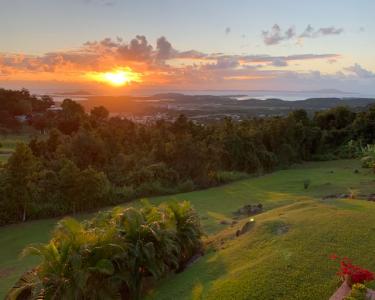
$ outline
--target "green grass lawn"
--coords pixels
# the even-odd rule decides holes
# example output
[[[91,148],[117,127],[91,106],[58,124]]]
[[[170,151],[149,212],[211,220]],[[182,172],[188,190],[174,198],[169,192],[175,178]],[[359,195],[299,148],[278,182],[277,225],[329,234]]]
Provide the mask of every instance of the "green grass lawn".
[[[359,162],[351,160],[343,160],[330,162],[308,163],[260,177],[247,179],[216,188],[171,196],[152,198],[152,203],[159,203],[168,199],[189,200],[199,212],[205,231],[216,246],[184,272],[165,279],[148,294],[149,299],[250,299],[322,299],[327,299],[334,291],[338,281],[336,276],[337,266],[327,258],[332,253],[350,257],[357,263],[375,271],[375,257],[370,256],[375,248],[375,203],[359,200],[321,200],[322,196],[335,193],[348,193],[349,188],[365,194],[375,191],[375,176],[369,171],[360,168]],[[0,228],[0,278],[0,299],[20,275],[36,263],[35,258],[18,259],[18,256],[23,247],[30,243],[47,241],[56,220],[43,220]],[[232,227],[228,225],[221,225],[219,221],[232,219],[232,213],[244,204],[253,204],[261,202],[267,211],[255,217],[255,226],[250,232],[238,238],[234,238],[234,233],[246,220],[240,222]],[[311,184],[308,190],[304,190],[303,183],[305,179],[309,179]]]

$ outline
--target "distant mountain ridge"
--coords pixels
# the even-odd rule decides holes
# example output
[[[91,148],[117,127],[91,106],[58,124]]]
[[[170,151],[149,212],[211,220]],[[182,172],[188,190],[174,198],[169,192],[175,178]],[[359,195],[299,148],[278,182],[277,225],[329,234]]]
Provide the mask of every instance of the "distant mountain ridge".
[[[104,106],[113,114],[117,114],[129,116],[140,115],[146,115],[150,116],[163,115],[172,118],[180,114],[184,114],[189,117],[199,119],[200,121],[205,119],[216,120],[225,117],[230,117],[238,119],[245,119],[257,116],[277,116],[286,115],[291,111],[298,109],[303,109],[312,114],[317,111],[328,109],[339,106],[347,106],[357,111],[364,110],[370,105],[375,104],[375,98],[346,97],[342,98],[332,97],[321,97],[290,101],[276,98],[271,98],[264,100],[253,98],[249,99],[237,100],[243,96],[188,95],[176,93],[162,93],[151,96],[88,96],[86,100],[80,102],[85,108],[87,112],[96,106]]]
[[[176,93],[160,93],[162,94],[157,94],[147,97],[132,97],[130,98],[143,99],[156,99],[161,100],[172,99],[179,102],[195,102],[199,101],[206,102],[221,102],[244,105],[248,106],[271,107],[284,107],[307,108],[331,108],[337,106],[350,106],[348,107],[366,106],[375,103],[375,98],[349,97],[340,98],[336,97],[325,97],[309,98],[301,100],[297,100],[291,101],[278,98],[269,98],[264,100],[253,98],[242,100],[232,99],[235,97],[239,97],[243,95],[222,96],[204,95],[188,95]]]

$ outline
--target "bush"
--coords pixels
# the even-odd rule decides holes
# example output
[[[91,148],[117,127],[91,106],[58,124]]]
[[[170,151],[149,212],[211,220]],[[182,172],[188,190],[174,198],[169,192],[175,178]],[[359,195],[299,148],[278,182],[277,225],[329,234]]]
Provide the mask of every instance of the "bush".
[[[361,148],[359,142],[352,140],[351,139],[348,143],[342,146],[338,149],[338,157],[344,159],[351,159],[356,158],[361,156]]]
[[[366,145],[368,146],[364,147],[361,149],[362,153],[362,160],[361,158],[362,163],[362,167],[367,168],[374,168],[375,166],[375,145]]]
[[[67,218],[59,222],[49,243],[40,245],[30,246],[24,250],[24,255],[36,255],[42,258],[41,264],[32,271],[24,275],[14,288],[9,292],[8,297],[15,300],[26,299],[119,299],[120,294],[122,299],[140,299],[143,279],[147,277],[157,279],[172,271],[182,270],[191,257],[201,251],[202,244],[201,240],[202,232],[198,216],[188,202],[162,204],[156,207],[151,205],[147,202],[143,202],[141,209],[117,207],[111,211],[99,213],[95,218],[81,223],[71,218]]]
[[[244,172],[230,171],[220,171],[216,173],[216,178],[217,182],[221,184],[235,181],[248,178],[249,176],[250,175]]]
[[[352,289],[349,296],[346,297],[342,300],[365,300],[367,299],[366,294],[367,296],[367,289],[364,284],[357,283],[352,286]]]
[[[361,163],[363,168],[370,168],[372,167],[374,163],[372,157],[367,156],[365,158],[364,156],[361,160]]]
[[[194,183],[191,179],[189,179],[185,181],[178,184],[177,188],[178,192],[188,192],[193,191],[196,187]]]
[[[159,181],[154,181],[150,182],[146,182],[139,185],[136,189],[136,196],[138,197],[153,196],[170,194],[175,192],[175,190],[174,189],[163,186],[161,182]]]
[[[114,205],[130,201],[136,198],[136,192],[133,187],[123,186],[124,187],[111,186],[110,192],[109,195],[109,199],[111,200],[110,205]]]

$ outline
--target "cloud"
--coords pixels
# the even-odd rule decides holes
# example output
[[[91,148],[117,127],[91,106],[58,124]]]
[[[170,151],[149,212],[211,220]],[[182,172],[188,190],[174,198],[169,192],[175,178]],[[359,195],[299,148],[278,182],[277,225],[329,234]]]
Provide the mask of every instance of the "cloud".
[[[242,56],[239,58],[243,61],[253,63],[263,63],[270,64],[276,66],[287,66],[288,62],[293,61],[299,61],[325,59],[337,59],[341,56],[338,54],[297,54],[299,55],[280,56],[258,55],[248,55]]]
[[[157,51],[156,56],[158,60],[165,60],[173,57],[176,52],[173,48],[170,42],[169,42],[164,36],[157,39],[157,47],[156,45]]]
[[[148,42],[145,36],[137,35],[136,38],[132,39],[129,44],[117,44],[117,50],[120,55],[125,59],[135,61],[144,61],[150,59],[153,52],[153,47]]]
[[[226,27],[225,30],[225,34],[228,35],[231,33],[231,28],[230,27]]]
[[[209,64],[211,63],[204,65],[205,68],[210,69],[234,69],[238,67],[240,65],[238,59],[235,57],[219,57],[214,64]]]
[[[286,60],[282,58],[276,58],[272,61],[272,65],[277,67],[281,67],[288,66],[288,64],[287,60]]]
[[[257,89],[268,88],[288,87],[297,82],[301,82],[305,85],[319,83],[324,85],[328,82],[370,82],[366,78],[374,78],[374,73],[356,64],[343,70],[340,74],[329,75],[312,70],[302,70],[303,62],[319,61],[326,64],[330,61],[340,60],[340,55],[336,53],[311,53],[291,55],[234,54],[202,52],[194,49],[188,50],[180,50],[175,48],[172,42],[163,36],[151,42],[144,36],[138,35],[127,41],[121,38],[105,38],[101,40],[87,42],[77,49],[51,52],[40,55],[30,55],[19,53],[0,53],[0,79],[2,84],[19,80],[28,80],[32,82],[48,82],[52,85],[57,83],[82,84],[93,84],[84,75],[91,72],[107,72],[115,68],[128,67],[138,73],[142,73],[143,82],[131,86],[146,85],[178,88],[182,86],[187,89],[202,88],[253,88]],[[294,35],[285,31],[280,31],[282,35],[287,37]],[[298,62],[298,71],[293,69],[293,65]]]
[[[329,27],[323,27],[316,29],[309,24],[302,33],[298,34],[293,26],[289,27],[287,30],[283,31],[281,27],[277,24],[274,24],[271,30],[266,30],[262,31],[263,42],[267,45],[276,45],[284,41],[292,40],[293,39],[297,39],[297,43],[301,43],[304,38],[317,38],[322,36],[335,35],[339,35],[344,32],[344,28],[337,28],[333,26]]]
[[[329,27],[325,27],[319,28],[315,30],[311,25],[308,25],[302,34],[299,35],[300,38],[316,38],[321,36],[334,35],[338,35],[344,32],[344,29],[342,28],[337,28],[333,26]]]
[[[263,40],[266,45],[275,45],[280,43],[280,42],[292,39],[295,35],[295,29],[292,27],[288,28],[284,33],[278,24],[274,24],[271,30],[268,30],[262,31]]]
[[[361,78],[375,78],[375,73],[368,70],[364,68],[360,65],[357,63],[349,67],[345,68],[345,71],[347,71],[354,74],[358,77]]]
[[[82,1],[86,4],[95,4],[107,6],[112,6],[116,4],[116,0],[84,0]]]

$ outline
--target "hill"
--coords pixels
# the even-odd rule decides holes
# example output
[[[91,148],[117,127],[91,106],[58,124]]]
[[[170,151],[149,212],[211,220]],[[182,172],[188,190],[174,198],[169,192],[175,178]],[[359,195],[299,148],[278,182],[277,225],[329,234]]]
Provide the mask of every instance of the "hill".
[[[321,199],[327,195],[349,193],[368,194],[374,191],[374,175],[367,170],[359,168],[359,161],[343,160],[329,162],[307,163],[259,177],[247,179],[223,186],[189,193],[153,198],[151,202],[158,203],[170,199],[189,200],[199,212],[205,230],[208,235],[207,240],[214,246],[206,254],[184,272],[167,278],[152,290],[147,297],[151,299],[248,299],[249,295],[254,299],[326,299],[334,290],[337,284],[336,265],[329,261],[328,256],[332,253],[350,257],[357,263],[375,271],[375,261],[368,254],[369,249],[375,248],[375,239],[370,239],[375,228],[375,203],[366,201],[353,199]],[[23,272],[35,265],[37,261],[32,258],[18,260],[18,255],[24,246],[33,242],[43,242],[47,240],[50,232],[57,220],[49,219],[0,228],[0,243],[8,246],[0,248],[0,298]],[[229,225],[232,220],[233,212],[244,205],[263,203],[265,212],[254,217],[256,225],[247,233],[235,239],[234,234],[248,219],[243,219],[233,226]],[[304,179],[309,179],[312,183],[306,191],[303,187]]]
[[[317,111],[328,109],[339,106],[346,106],[354,109],[361,110],[365,109],[369,105],[375,104],[375,98],[315,98],[293,101],[288,101],[274,98],[263,100],[252,98],[254,99],[237,100],[238,96],[189,95],[173,93],[164,93],[146,97],[136,96],[95,96],[89,97],[85,100],[80,102],[85,108],[88,111],[96,106],[103,105],[113,114],[118,114],[130,117],[147,115],[152,116],[161,115],[165,118],[173,118],[182,113],[191,118],[195,118],[201,121],[217,120],[219,117],[228,116],[238,119],[244,119],[256,116],[265,116],[286,115],[290,112],[297,109],[303,109],[307,111],[311,114]]]

